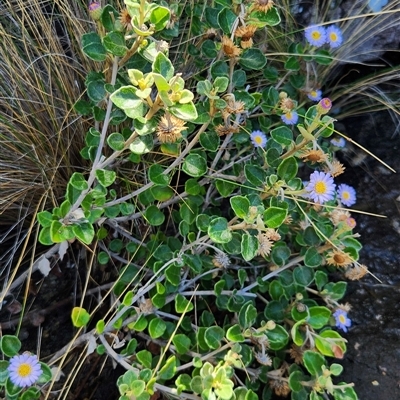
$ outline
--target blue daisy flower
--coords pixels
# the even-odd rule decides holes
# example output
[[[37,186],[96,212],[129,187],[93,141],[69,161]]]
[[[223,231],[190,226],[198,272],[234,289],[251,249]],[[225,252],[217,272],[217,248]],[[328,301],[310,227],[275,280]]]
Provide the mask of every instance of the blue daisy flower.
[[[290,111],[286,113],[281,115],[281,118],[284,123],[288,125],[293,125],[297,123],[298,119],[298,115],[296,111]]]
[[[339,47],[342,43],[343,41],[343,37],[342,33],[340,29],[334,25],[330,25],[326,30],[326,43],[328,43],[329,44],[331,48],[335,48]]]
[[[258,147],[263,148],[265,147],[267,142],[267,138],[264,132],[263,132],[259,130],[255,130],[257,131],[253,131],[250,136],[250,139],[254,147]]]
[[[318,47],[320,47],[326,43],[327,36],[326,35],[326,30],[324,27],[318,26],[310,26],[305,29],[305,36],[308,42],[312,45]]]

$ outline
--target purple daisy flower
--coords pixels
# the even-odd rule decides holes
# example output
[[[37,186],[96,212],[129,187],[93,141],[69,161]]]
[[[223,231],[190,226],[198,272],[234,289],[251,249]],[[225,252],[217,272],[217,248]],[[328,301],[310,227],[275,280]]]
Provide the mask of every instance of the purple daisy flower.
[[[347,312],[341,309],[337,309],[333,315],[335,319],[336,323],[336,327],[343,330],[345,332],[347,332],[347,328],[351,326],[351,321],[347,316]]]
[[[340,137],[341,138],[334,138],[330,140],[330,142],[333,146],[341,148],[344,148],[346,144],[346,140],[344,138]]]
[[[298,115],[296,111],[290,111],[286,113],[281,115],[281,118],[284,123],[288,125],[293,125],[297,123],[298,119]]]
[[[332,176],[324,172],[314,171],[310,176],[310,180],[308,184],[305,188],[309,195],[312,200],[317,203],[322,204],[334,198],[335,190],[335,185]]]
[[[346,206],[349,207],[355,204],[356,202],[356,192],[354,188],[346,184],[340,184],[337,191],[340,202]]]
[[[36,382],[42,373],[41,367],[36,355],[32,355],[28,353],[23,353],[25,354],[15,356],[10,359],[10,363],[8,367],[9,375],[11,382],[16,385],[20,387],[25,387],[30,386]]]
[[[340,29],[334,25],[330,25],[326,30],[326,43],[328,43],[329,44],[331,48],[335,48],[339,47],[342,43],[343,41],[343,37],[342,33]]]
[[[322,97],[322,91],[320,90],[311,90],[307,95],[308,98],[313,101],[320,101]]]
[[[326,43],[326,30],[324,27],[318,26],[310,26],[305,29],[305,36],[308,42],[312,45],[317,47],[321,47],[322,45]]]
[[[263,148],[266,146],[267,140],[265,133],[259,130],[256,130],[252,132],[250,136],[250,139],[254,147],[259,147]]]

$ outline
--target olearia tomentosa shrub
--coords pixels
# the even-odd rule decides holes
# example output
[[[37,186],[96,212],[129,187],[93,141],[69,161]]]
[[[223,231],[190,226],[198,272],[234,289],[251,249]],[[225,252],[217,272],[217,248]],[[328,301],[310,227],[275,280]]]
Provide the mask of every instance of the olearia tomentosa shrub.
[[[89,6],[95,29],[81,37],[83,53],[98,64],[96,69],[87,73],[85,94],[74,104],[77,111],[93,121],[80,155],[93,165],[89,171],[75,172],[70,178],[65,197],[57,209],[39,212],[40,243],[65,248],[75,239],[91,249],[99,264],[115,263],[120,271],[111,293],[117,298],[108,316],[96,320],[96,328],[89,332],[91,349],[111,357],[128,371],[117,382],[122,400],[148,400],[156,392],[178,399],[270,399],[274,394],[293,399],[357,399],[352,383],[340,382],[342,366],[334,361],[344,357],[347,342],[340,332],[351,326],[348,304],[339,303],[346,291],[346,282],[337,277],[360,279],[368,270],[358,262],[361,245],[354,230],[356,223],[347,208],[356,203],[356,192],[350,185],[334,183],[345,168],[334,155],[345,143],[344,136],[335,130],[331,99],[322,96],[323,85],[314,74],[315,68],[330,67],[336,49],[344,40],[338,25],[311,26],[287,39],[282,33],[280,11],[271,0],[194,2],[126,0],[124,9],[92,2]],[[85,328],[93,314],[78,306],[72,312],[73,325]],[[280,38],[288,43],[287,53],[269,54],[268,40]],[[155,355],[145,343],[156,343],[160,350]]]

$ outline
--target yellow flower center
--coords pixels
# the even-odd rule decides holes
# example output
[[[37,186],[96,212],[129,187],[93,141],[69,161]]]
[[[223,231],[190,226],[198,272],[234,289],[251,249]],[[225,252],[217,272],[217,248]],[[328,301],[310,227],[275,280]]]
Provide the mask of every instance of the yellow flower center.
[[[26,363],[22,363],[18,368],[18,375],[23,378],[27,377],[27,376],[31,375],[32,372],[32,368],[30,364]]]
[[[343,199],[347,200],[351,197],[350,196],[349,192],[343,192],[342,195]]]
[[[332,42],[336,42],[338,39],[338,37],[336,33],[332,32],[331,34],[330,32],[330,39]]]
[[[339,314],[339,320],[343,325],[346,321],[346,319],[345,315],[341,314],[340,316]]]
[[[325,194],[327,190],[327,186],[325,182],[321,181],[318,181],[315,185],[315,192],[318,194]]]
[[[313,31],[312,34],[312,38],[315,40],[317,40],[321,38],[321,33],[318,31]]]
[[[255,136],[254,141],[258,144],[262,144],[262,137],[260,136]]]
[[[312,97],[316,97],[317,95],[316,90],[315,92],[314,90],[310,92],[310,94]]]

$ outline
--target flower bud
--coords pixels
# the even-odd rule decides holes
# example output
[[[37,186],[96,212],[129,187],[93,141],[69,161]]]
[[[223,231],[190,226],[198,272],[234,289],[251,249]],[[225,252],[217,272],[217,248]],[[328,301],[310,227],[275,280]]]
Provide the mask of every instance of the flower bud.
[[[330,99],[328,98],[322,98],[317,105],[317,109],[319,113],[319,114],[323,115],[328,113],[332,107],[332,103]]]
[[[90,17],[95,21],[96,21],[100,20],[102,13],[103,10],[99,1],[91,1],[91,2],[88,7]]]
[[[271,330],[275,329],[276,325],[276,324],[273,320],[269,320],[266,325],[267,330]]]

